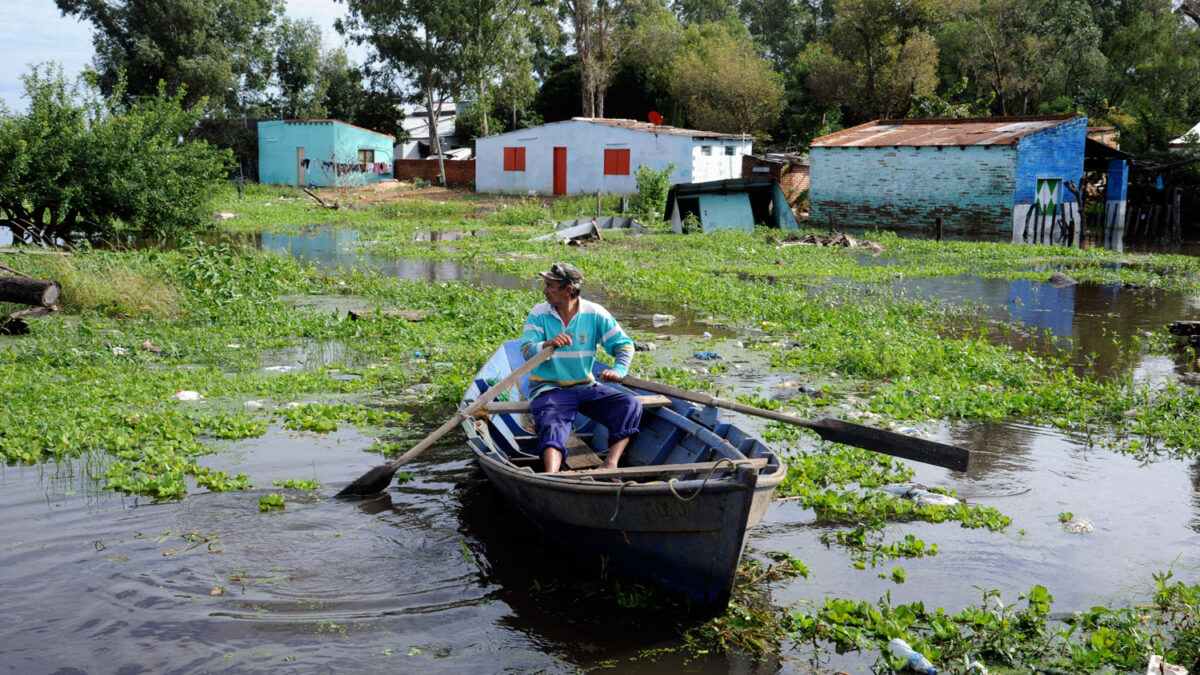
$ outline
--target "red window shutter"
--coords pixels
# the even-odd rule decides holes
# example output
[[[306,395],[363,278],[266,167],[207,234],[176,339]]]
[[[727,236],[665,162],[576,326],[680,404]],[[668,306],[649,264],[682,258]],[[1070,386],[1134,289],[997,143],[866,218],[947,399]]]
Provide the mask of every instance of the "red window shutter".
[[[604,152],[604,175],[629,175],[630,149],[606,149]]]
[[[503,171],[525,171],[525,147],[504,147],[504,162]]]

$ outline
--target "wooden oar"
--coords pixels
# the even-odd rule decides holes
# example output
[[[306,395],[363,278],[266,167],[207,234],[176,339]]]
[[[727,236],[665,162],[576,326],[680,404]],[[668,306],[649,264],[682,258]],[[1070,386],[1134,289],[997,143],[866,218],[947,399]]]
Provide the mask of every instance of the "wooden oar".
[[[626,376],[620,381],[627,386],[702,404],[805,427],[817,432],[823,439],[862,448],[880,453],[960,471],[967,471],[970,457],[969,451],[959,447],[831,418],[813,421],[788,414],[767,410],[663,384],[645,381]]]
[[[337,493],[338,498],[371,495],[382,491],[387,488],[398,468],[422,452],[460,423],[469,418],[480,408],[508,389],[521,378],[551,356],[556,349],[552,346],[548,346],[486,391],[466,407],[461,409],[450,419],[411,449],[390,463],[376,466]]]

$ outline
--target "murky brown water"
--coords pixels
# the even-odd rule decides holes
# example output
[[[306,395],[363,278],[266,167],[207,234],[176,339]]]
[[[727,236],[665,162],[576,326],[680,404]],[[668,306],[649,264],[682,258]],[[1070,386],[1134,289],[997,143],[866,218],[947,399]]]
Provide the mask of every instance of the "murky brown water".
[[[569,590],[588,574],[567,554],[545,541],[495,495],[462,447],[451,438],[408,466],[415,479],[371,501],[333,501],[332,493],[380,461],[364,451],[375,439],[349,430],[326,435],[290,432],[273,426],[263,438],[219,445],[221,452],[202,461],[216,469],[248,473],[260,490],[219,494],[196,491],[180,502],[157,504],[97,491],[81,465],[0,468],[0,665],[10,672],[571,672],[616,662],[620,672],[866,672],[876,654],[822,655],[815,664],[789,648],[759,664],[713,656],[687,663],[677,654],[631,661],[643,649],[676,646],[676,626],[688,617],[614,608]],[[981,601],[983,589],[998,588],[1009,603],[1036,582],[1050,589],[1056,613],[1103,604],[1127,606],[1153,593],[1152,574],[1169,570],[1192,583],[1200,566],[1200,550],[1191,545],[1200,529],[1200,462],[1173,461],[1143,465],[1055,431],[1018,424],[929,427],[932,437],[974,450],[972,470],[965,475],[916,464],[918,483],[951,488],[967,500],[997,508],[1014,520],[1004,534],[914,522],[888,526],[889,541],[910,533],[938,545],[939,555],[856,570],[845,551],[820,544],[820,535],[832,530],[795,502],[776,502],[748,540],[753,551],[788,551],[807,563],[811,575],[772,587],[771,602],[800,609],[831,596],[875,601],[889,592],[893,603],[920,601],[952,611]],[[1169,358],[1107,359],[1099,329],[1136,331],[1197,315],[1197,299],[1157,292],[1077,286],[1067,295],[1043,285],[964,278],[917,281],[905,291],[978,304],[996,318],[1014,318],[1074,340],[1113,372],[1187,379],[1190,366]],[[653,315],[670,309],[613,304],[614,312],[632,329],[672,334],[659,355],[686,364],[692,348],[711,348],[728,356],[727,388],[766,395],[789,374],[768,372],[753,355],[737,348],[732,336],[682,317],[669,327],[654,326]],[[452,264],[393,261],[392,273],[408,278],[520,286],[522,280],[486,277]],[[257,500],[280,478],[315,478],[326,486],[313,495],[287,490],[287,509],[260,514]],[[344,346],[325,346],[267,356],[299,368],[342,359]],[[1097,524],[1091,535],[1067,534],[1058,519],[1067,510]],[[884,579],[895,565],[908,571],[903,585]],[[703,330],[714,333],[718,342],[697,347]],[[799,448],[816,448],[816,439],[805,437]],[[757,429],[760,420],[743,418],[740,422]],[[540,593],[535,586],[567,589]]]

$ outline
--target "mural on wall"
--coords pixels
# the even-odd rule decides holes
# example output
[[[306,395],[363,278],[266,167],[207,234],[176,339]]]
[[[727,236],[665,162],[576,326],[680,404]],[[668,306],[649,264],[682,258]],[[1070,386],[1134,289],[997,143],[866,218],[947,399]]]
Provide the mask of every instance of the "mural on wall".
[[[1059,178],[1038,178],[1035,192],[1037,203],[1038,215],[1046,216],[1050,216],[1054,215],[1060,202],[1059,193],[1061,182]]]

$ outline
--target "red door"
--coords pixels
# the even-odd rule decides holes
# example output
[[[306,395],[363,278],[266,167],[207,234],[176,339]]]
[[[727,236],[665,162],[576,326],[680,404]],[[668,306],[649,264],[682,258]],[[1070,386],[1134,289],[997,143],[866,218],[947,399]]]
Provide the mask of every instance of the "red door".
[[[567,164],[567,147],[553,147],[553,195],[566,195]]]

